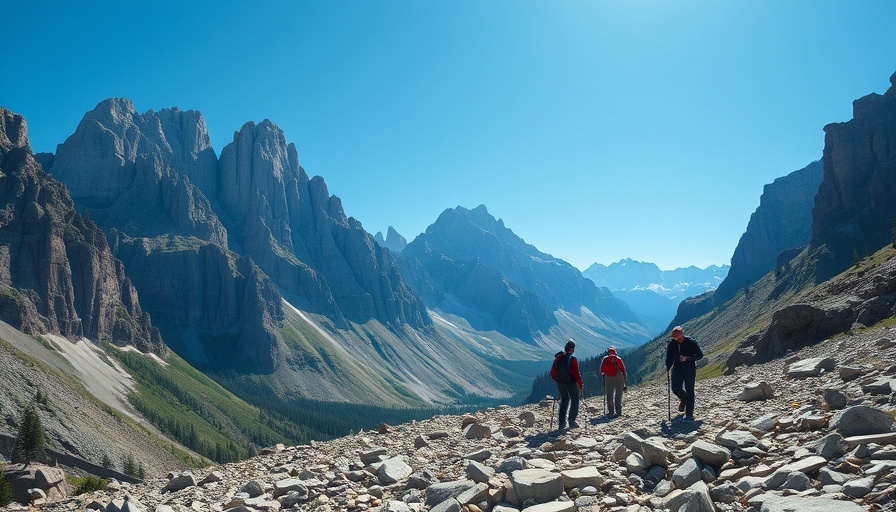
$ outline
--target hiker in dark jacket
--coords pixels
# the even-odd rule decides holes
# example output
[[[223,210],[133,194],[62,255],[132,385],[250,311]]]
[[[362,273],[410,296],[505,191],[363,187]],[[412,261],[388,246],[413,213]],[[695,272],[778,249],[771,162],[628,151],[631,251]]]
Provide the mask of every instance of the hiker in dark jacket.
[[[607,351],[607,355],[603,360],[601,364],[600,373],[604,377],[605,397],[607,408],[607,416],[612,417],[621,415],[623,391],[626,386],[627,376],[625,367],[622,359],[618,357],[616,348],[611,346]]]
[[[694,419],[696,368],[696,361],[703,358],[703,353],[695,339],[683,335],[682,327],[678,326],[673,329],[667,346],[666,363],[667,372],[671,372],[670,378],[671,390],[680,400],[678,410],[685,413],[687,419]]]
[[[558,425],[560,429],[565,429],[567,424],[567,408],[568,410],[569,428],[575,428],[579,426],[575,421],[578,414],[580,394],[584,386],[579,370],[577,360],[573,354],[575,347],[574,341],[570,340],[565,344],[565,350],[557,353],[550,372],[550,376],[557,384],[558,392],[561,400]]]

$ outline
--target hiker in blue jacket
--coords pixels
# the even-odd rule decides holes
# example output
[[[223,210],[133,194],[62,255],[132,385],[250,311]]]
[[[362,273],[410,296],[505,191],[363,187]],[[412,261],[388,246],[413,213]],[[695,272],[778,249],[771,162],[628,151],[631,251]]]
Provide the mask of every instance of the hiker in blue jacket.
[[[686,419],[694,420],[696,368],[696,361],[704,357],[701,349],[694,338],[683,335],[682,326],[676,326],[671,333],[671,337],[668,342],[665,366],[671,374],[670,378],[671,390],[680,400],[678,410],[685,413]]]

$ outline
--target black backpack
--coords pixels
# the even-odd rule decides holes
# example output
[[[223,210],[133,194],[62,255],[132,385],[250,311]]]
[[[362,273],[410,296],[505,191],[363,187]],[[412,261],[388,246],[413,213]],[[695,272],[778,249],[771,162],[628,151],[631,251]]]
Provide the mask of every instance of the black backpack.
[[[557,352],[561,357],[555,357],[556,370],[557,382],[562,383],[569,383],[574,380],[569,369],[570,361],[573,356],[569,355],[563,355],[563,352]]]

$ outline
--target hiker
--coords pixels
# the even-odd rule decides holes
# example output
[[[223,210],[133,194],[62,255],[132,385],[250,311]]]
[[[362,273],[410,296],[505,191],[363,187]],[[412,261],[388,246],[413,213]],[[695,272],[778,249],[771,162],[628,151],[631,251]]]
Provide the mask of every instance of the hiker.
[[[667,347],[666,362],[667,373],[671,372],[670,380],[671,390],[680,400],[678,410],[684,413],[686,419],[693,420],[695,401],[696,362],[704,357],[701,349],[694,338],[683,335],[682,326],[676,326],[671,332]]]
[[[600,372],[604,379],[605,395],[605,399],[607,406],[607,417],[621,416],[621,412],[623,392],[626,388],[627,380],[627,373],[622,359],[618,357],[616,348],[612,346],[607,349],[607,355],[601,363]]]
[[[580,395],[584,385],[580,375],[577,360],[573,353],[575,349],[575,342],[571,339],[566,343],[564,351],[557,352],[550,373],[551,378],[557,383],[558,392],[561,400],[558,424],[559,429],[565,429],[567,424],[567,409],[570,429],[579,427],[575,420],[578,414]]]

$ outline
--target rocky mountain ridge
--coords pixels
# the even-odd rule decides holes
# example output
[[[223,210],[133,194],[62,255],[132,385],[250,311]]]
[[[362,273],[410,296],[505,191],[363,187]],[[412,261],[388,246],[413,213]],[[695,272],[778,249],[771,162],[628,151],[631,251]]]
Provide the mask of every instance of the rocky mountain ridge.
[[[431,308],[461,317],[479,330],[496,330],[509,337],[518,337],[549,349],[562,344],[567,336],[556,334],[571,328],[563,324],[570,321],[592,332],[583,349],[598,352],[610,344],[635,345],[647,338],[647,330],[629,308],[606,289],[597,287],[567,262],[543,253],[520,238],[500,220],[492,216],[483,204],[472,210],[461,207],[445,210],[427,230],[407,245],[399,259],[406,279]]]
[[[773,272],[785,282],[794,280],[786,277],[799,274],[792,269],[799,255],[804,255],[812,276],[801,279],[819,285],[893,241],[893,222],[896,218],[896,197],[893,193],[896,173],[896,93],[896,73],[890,79],[891,86],[884,95],[872,94],[854,102],[854,115],[851,121],[827,125],[822,162],[823,174],[812,204],[811,235],[807,248],[786,249],[785,246],[798,241],[769,244],[781,249],[774,258]],[[683,302],[673,323],[682,324],[723,309],[727,301],[739,294],[748,294],[759,273],[771,263],[771,252],[766,251],[763,263],[747,273],[747,264],[733,268],[727,280],[720,285],[721,293],[706,294]],[[769,237],[772,232],[805,235],[804,228],[781,230],[785,226],[791,226],[794,212],[789,206],[768,209],[752,236],[745,233],[742,242]],[[781,180],[782,186],[796,177],[798,196],[805,198],[814,188],[814,164]],[[802,213],[804,217],[807,204],[797,201]],[[746,246],[741,254],[748,253]],[[788,237],[778,237],[781,242]]]
[[[152,326],[149,315],[143,311],[134,287],[125,274],[123,265],[113,256],[104,236],[95,224],[79,215],[64,186],[45,173],[34,157],[28,144],[26,121],[22,117],[0,108],[0,217],[0,318],[28,334],[54,333],[74,339],[84,337],[120,345],[132,345],[145,352],[164,353],[166,349],[157,330]]]
[[[211,148],[202,116],[198,112],[173,109],[138,114],[129,100],[115,99],[99,103],[52,158],[52,173],[72,186],[76,204],[105,230],[115,254],[120,257],[169,345],[192,364],[210,371],[266,374],[272,393],[298,393],[313,399],[362,400],[392,388],[394,402],[450,401],[457,392],[449,383],[453,363],[478,367],[473,354],[454,339],[445,339],[436,331],[421,299],[405,284],[389,251],[377,245],[356,220],[345,216],[339,198],[330,195],[322,177],[309,178],[299,164],[297,150],[271,121],[245,124],[217,158]],[[452,360],[431,359],[421,367],[421,336],[443,345]],[[477,387],[487,394],[501,388],[498,378],[485,369]],[[333,388],[351,374],[356,385]],[[415,374],[421,370],[428,378],[424,385]]]
[[[729,265],[711,265],[703,269],[694,266],[682,267],[670,270],[662,270],[654,263],[637,261],[629,258],[606,265],[595,263],[582,272],[585,277],[593,281],[596,285],[606,287],[612,291],[628,291],[648,289],[671,299],[679,299],[694,295],[717,287],[728,274]]]
[[[894,428],[896,373],[896,333],[889,327],[824,341],[774,361],[697,383],[697,421],[688,421],[668,411],[664,384],[646,386],[626,392],[622,417],[602,417],[599,397],[585,399],[578,429],[551,430],[556,411],[550,399],[516,408],[504,406],[462,416],[441,416],[405,425],[380,425],[379,429],[310,445],[272,447],[253,459],[198,471],[174,471],[138,485],[113,483],[106,490],[74,498],[35,503],[36,509],[56,512],[90,509],[170,512],[202,509],[235,511],[276,510],[404,512],[417,510],[515,512],[619,510],[629,512],[714,510],[720,512],[805,510],[838,512],[892,510],[896,502],[896,432]]]

